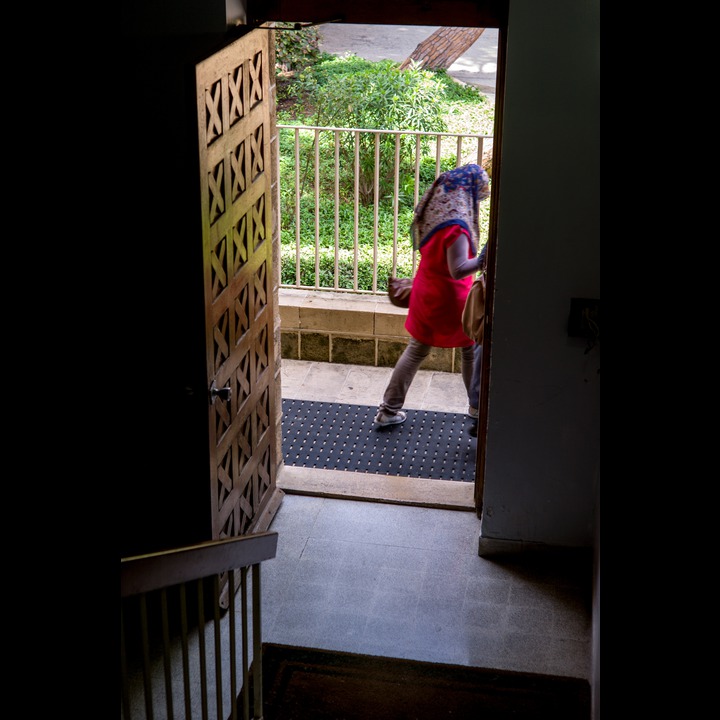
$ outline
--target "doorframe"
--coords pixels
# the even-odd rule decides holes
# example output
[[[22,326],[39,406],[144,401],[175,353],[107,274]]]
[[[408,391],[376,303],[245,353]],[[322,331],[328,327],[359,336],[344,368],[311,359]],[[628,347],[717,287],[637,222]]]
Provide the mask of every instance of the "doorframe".
[[[482,518],[485,477],[486,444],[489,421],[489,399],[491,367],[496,256],[497,250],[498,212],[501,184],[502,132],[505,89],[509,0],[485,0],[479,8],[476,2],[470,7],[452,8],[449,14],[446,6],[425,6],[421,23],[416,9],[401,0],[388,16],[387,6],[382,3],[367,3],[360,7],[346,8],[342,5],[337,18],[320,20],[311,24],[331,22],[389,25],[401,24],[417,26],[437,25],[471,27],[491,27],[498,31],[498,49],[496,79],[491,196],[491,202],[486,257],[486,272],[487,290],[483,356],[478,414],[478,435],[474,492],[475,511],[478,518]],[[297,16],[314,17],[320,14],[313,12],[317,4],[312,0],[274,0],[263,8],[264,20],[250,20],[271,31],[271,59],[275,58],[275,32],[271,29],[274,22],[308,22],[299,20]],[[273,62],[271,72],[271,96],[275,104],[271,109],[271,125],[274,141],[278,143],[277,130],[277,105],[275,67]],[[274,253],[278,260],[274,265],[277,282],[274,287],[275,307],[279,307],[277,294],[279,290],[279,233],[277,221],[273,233]],[[276,151],[276,162],[273,167],[276,203],[273,209],[276,218],[279,211],[279,153]],[[282,454],[282,425],[278,421],[279,451],[278,476],[283,465]],[[279,356],[277,385],[281,394],[280,372],[282,360]],[[319,8],[327,13],[327,3],[320,3]],[[475,24],[483,19],[490,21],[484,25]],[[280,332],[278,316],[276,332],[278,338]],[[280,355],[280,342],[276,346]]]

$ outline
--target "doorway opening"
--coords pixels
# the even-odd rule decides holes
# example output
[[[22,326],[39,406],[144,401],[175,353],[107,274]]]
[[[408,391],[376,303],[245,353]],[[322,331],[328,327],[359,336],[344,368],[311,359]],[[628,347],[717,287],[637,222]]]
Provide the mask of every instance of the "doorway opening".
[[[332,497],[359,497],[372,500],[464,509],[478,509],[478,488],[472,483],[433,481],[379,475],[372,477],[363,474],[360,482],[357,474],[287,467],[277,485],[282,489],[301,494],[316,494]],[[354,55],[372,61],[386,59],[401,63],[407,60],[423,41],[427,40],[440,27],[436,26],[374,25],[327,23],[317,26],[321,51],[337,56]],[[345,402],[357,404],[356,390],[358,381],[367,391],[372,385],[372,398],[358,404],[379,404],[391,368],[358,368],[353,366],[322,368],[324,364],[305,360],[283,361],[282,380],[284,397],[297,397],[297,375],[313,375],[304,389],[306,399],[319,401],[327,398],[332,381],[345,373]],[[496,108],[499,29],[486,27],[472,45],[464,50],[446,69],[447,74],[462,84],[475,86]],[[466,394],[459,373],[453,373],[459,386],[442,397],[460,401],[464,408],[457,410],[457,403],[449,402],[450,412],[464,412],[467,408]],[[440,383],[452,381],[422,368],[411,389],[410,396],[415,386],[433,380],[422,375],[437,375]],[[324,372],[330,373],[329,378],[317,379]],[[292,385],[292,395],[285,393]],[[482,240],[489,241],[489,233]],[[463,443],[468,437],[458,438]]]

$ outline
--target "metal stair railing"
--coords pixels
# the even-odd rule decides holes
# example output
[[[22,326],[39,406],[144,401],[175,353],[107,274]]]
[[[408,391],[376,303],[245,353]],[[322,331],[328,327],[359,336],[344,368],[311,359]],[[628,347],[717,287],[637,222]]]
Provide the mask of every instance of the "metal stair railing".
[[[121,559],[121,720],[189,720],[193,718],[225,720],[261,720],[263,713],[261,605],[261,563],[276,556],[278,534],[273,531],[186,546],[175,549]],[[221,603],[221,587],[224,583],[227,596],[227,611]],[[240,623],[238,617],[236,595],[240,596]],[[247,606],[249,591],[252,596],[251,609]]]

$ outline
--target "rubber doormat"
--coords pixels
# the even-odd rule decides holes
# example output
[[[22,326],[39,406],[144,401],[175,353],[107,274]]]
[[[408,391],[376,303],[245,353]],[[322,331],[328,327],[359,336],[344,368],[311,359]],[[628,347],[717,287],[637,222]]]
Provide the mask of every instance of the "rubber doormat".
[[[380,428],[373,422],[377,407],[288,399],[283,399],[282,446],[285,464],[291,466],[468,482],[474,482],[477,439],[468,434],[473,421],[464,414],[407,409],[407,419],[403,424]]]

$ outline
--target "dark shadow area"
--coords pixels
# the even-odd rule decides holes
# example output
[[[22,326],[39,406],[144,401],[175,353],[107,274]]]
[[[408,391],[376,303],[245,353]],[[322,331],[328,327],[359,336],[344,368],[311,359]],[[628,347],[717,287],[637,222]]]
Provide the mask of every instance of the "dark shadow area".
[[[264,643],[263,652],[264,720],[406,720],[436,720],[443,718],[458,720],[537,720],[542,717],[557,720],[590,720],[590,684],[585,680],[554,676],[432,663]]]

